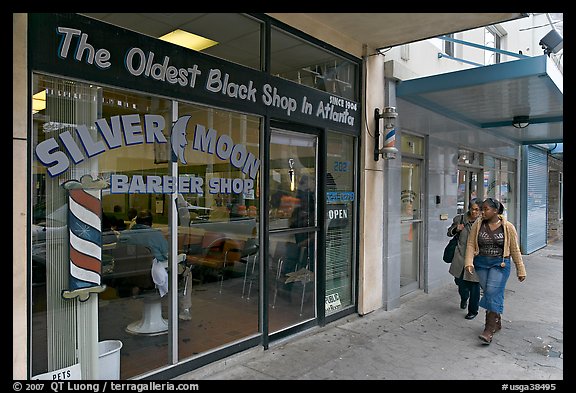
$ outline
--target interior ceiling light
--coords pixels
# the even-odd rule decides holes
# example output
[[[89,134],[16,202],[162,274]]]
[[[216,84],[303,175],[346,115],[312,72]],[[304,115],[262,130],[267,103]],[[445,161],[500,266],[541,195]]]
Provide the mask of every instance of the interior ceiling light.
[[[178,29],[158,38],[161,40],[175,44],[180,46],[198,51],[201,51],[208,48],[218,44],[218,42],[202,37],[198,35]]]
[[[33,95],[32,107],[33,113],[34,114],[45,109],[46,107],[46,90],[43,90]]]
[[[522,129],[520,128],[525,128],[530,124],[529,121],[529,117],[527,116],[514,116],[513,119],[512,125],[516,128]]]

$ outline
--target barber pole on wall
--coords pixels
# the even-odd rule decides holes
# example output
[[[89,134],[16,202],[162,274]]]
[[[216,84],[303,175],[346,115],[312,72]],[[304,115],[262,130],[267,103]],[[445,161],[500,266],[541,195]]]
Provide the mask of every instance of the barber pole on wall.
[[[101,229],[102,213],[102,190],[110,185],[103,179],[94,179],[89,175],[83,175],[80,180],[69,180],[62,185],[68,192],[69,265],[69,289],[62,290],[62,297],[66,299],[77,299],[76,308],[76,330],[77,342],[73,344],[76,348],[77,362],[80,366],[81,379],[95,380],[101,378],[99,363],[98,302],[98,296],[91,296],[92,293],[102,293],[107,287],[101,284],[102,247],[102,233]]]
[[[396,133],[396,132],[395,128],[393,128],[385,135],[384,148],[388,148],[395,147]]]
[[[398,114],[395,107],[385,107],[381,113],[379,108],[375,108],[374,114],[375,126],[374,161],[378,161],[380,155],[385,159],[392,159],[396,158],[396,154],[399,150],[395,147],[396,133],[395,125]],[[384,147],[380,149],[379,147],[380,129],[380,119],[383,119],[383,133],[385,138],[384,143]]]
[[[62,296],[67,299],[78,297],[79,301],[86,301],[92,293],[98,293],[105,290],[105,286],[101,286],[102,242],[101,222],[102,218],[101,198],[102,190],[107,184],[102,181],[93,181],[91,176],[84,175],[80,181],[74,180],[68,181],[63,185],[68,191],[68,218],[69,240],[69,289],[62,292]]]

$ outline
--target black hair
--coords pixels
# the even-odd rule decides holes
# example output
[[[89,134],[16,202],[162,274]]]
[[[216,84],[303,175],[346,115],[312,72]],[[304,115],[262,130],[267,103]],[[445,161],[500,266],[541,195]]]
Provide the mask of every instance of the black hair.
[[[129,220],[131,220],[136,217],[137,217],[138,212],[136,208],[132,207],[128,210],[127,215]]]
[[[153,218],[152,220],[152,214],[150,210],[143,210],[138,213],[138,214],[136,218],[136,223],[138,224],[142,224],[150,226],[152,225]]]
[[[483,202],[496,209],[498,213],[498,214],[502,214],[504,211],[504,205],[499,201],[493,198],[489,197],[490,198],[486,198]]]
[[[480,207],[482,203],[481,199],[479,198],[472,198],[469,202],[469,209],[475,204],[479,206]]]

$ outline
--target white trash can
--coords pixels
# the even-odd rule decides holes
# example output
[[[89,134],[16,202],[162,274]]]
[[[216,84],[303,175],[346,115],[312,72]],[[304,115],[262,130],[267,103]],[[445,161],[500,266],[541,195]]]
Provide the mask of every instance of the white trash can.
[[[99,357],[99,380],[120,380],[120,351],[123,345],[121,341],[117,340],[106,340],[98,343]]]

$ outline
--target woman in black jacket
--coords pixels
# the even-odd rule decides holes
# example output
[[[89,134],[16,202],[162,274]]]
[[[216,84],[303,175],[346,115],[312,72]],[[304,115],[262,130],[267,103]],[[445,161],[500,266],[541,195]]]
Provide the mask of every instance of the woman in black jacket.
[[[461,299],[460,308],[465,309],[468,305],[468,312],[465,319],[474,319],[478,313],[479,308],[480,292],[479,280],[475,272],[470,273],[464,269],[464,260],[468,236],[472,225],[480,215],[480,207],[481,201],[475,198],[470,201],[467,213],[457,215],[454,217],[452,225],[448,228],[447,235],[451,237],[459,233],[458,243],[448,272],[453,275]]]

